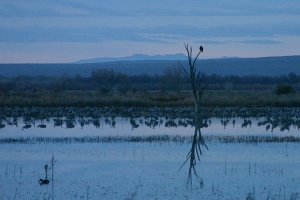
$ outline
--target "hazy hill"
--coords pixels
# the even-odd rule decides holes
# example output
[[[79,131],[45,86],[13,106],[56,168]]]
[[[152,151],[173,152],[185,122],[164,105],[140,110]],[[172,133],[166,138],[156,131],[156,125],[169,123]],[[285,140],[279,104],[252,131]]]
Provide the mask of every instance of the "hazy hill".
[[[163,60],[183,60],[187,58],[184,54],[178,53],[180,54],[175,54],[157,55],[153,55],[153,56],[142,54],[135,54],[131,56],[123,57],[112,58],[108,57],[100,58],[87,59],[74,62],[75,63],[79,64],[86,63],[95,63],[102,62],[121,61],[150,61],[156,60],[154,61]]]
[[[115,61],[94,63],[72,64],[0,64],[0,75],[5,76],[28,75],[40,75],[59,76],[63,74],[73,76],[78,74],[82,76],[89,76],[92,71],[99,69],[111,69],[120,72],[130,74],[142,74],[144,73],[153,75],[163,73],[167,68],[174,67],[178,67],[178,62],[175,60],[149,60],[145,61]],[[283,56],[281,57],[246,58],[209,59],[201,60],[197,63],[201,66],[202,71],[208,74],[233,75],[265,75],[269,76],[282,75],[292,72],[300,74],[300,56]]]

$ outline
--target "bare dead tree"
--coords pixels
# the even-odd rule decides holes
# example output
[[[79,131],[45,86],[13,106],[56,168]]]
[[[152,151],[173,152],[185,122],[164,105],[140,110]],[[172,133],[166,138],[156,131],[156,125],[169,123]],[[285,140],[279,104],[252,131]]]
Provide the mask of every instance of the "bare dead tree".
[[[195,129],[194,134],[192,140],[192,144],[191,148],[186,157],[186,159],[179,169],[181,169],[185,164],[189,162],[188,179],[188,184],[192,184],[192,173],[197,177],[199,177],[197,173],[196,168],[197,161],[200,161],[200,157],[202,154],[202,147],[205,147],[208,151],[208,148],[202,136],[201,132],[201,128],[206,126],[206,124],[202,118],[201,113],[201,99],[205,90],[208,86],[202,82],[202,78],[203,78],[199,69],[197,69],[196,63],[201,53],[203,53],[203,48],[204,47],[200,46],[195,58],[193,58],[192,53],[192,47],[185,43],[185,48],[187,52],[188,62],[189,69],[187,69],[179,62],[181,69],[185,72],[185,76],[188,80],[190,82],[194,99],[195,111],[193,123],[194,123]]]
[[[207,88],[207,84],[202,83],[202,75],[199,69],[197,69],[196,63],[201,53],[203,53],[203,48],[204,47],[200,46],[197,53],[195,57],[192,56],[193,49],[187,44],[185,44],[185,48],[187,53],[188,61],[188,69],[185,68],[182,63],[178,61],[181,68],[185,73],[185,76],[189,82],[190,82],[194,99],[195,107],[195,113],[198,114],[200,113],[201,103],[201,99],[206,88]]]

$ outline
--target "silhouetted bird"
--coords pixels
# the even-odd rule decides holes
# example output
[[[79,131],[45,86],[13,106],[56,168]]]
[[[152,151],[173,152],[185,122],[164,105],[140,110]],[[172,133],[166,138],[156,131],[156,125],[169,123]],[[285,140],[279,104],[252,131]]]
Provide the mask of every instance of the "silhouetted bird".
[[[72,121],[66,121],[66,127],[67,129],[72,128],[76,127],[75,126]]]
[[[47,179],[40,179],[39,182],[40,185],[45,185],[49,184],[49,180]]]
[[[32,127],[30,124],[27,124],[23,126],[23,130],[26,129],[28,129]]]
[[[270,125],[269,123],[266,127],[266,131],[268,131],[270,129]]]
[[[134,128],[138,128],[139,127],[139,123],[138,125],[134,119],[130,119],[130,123],[132,127],[132,131]]]
[[[199,52],[203,52],[204,48],[203,50],[203,46],[200,46],[199,50],[201,51]]]
[[[47,163],[44,167],[45,171],[45,179],[39,179],[39,184],[41,185],[45,185],[49,184],[50,181],[48,179],[48,167]]]
[[[40,128],[46,128],[46,125],[45,124],[41,124],[36,127]]]

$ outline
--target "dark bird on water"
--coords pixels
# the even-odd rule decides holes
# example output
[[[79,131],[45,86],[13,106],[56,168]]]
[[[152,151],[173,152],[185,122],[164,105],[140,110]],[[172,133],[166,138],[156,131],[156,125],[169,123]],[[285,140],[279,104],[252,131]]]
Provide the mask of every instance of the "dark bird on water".
[[[47,179],[40,179],[39,182],[40,185],[45,185],[49,184],[49,180]]]
[[[41,179],[43,178],[39,179],[39,184],[41,185],[45,185],[49,184],[50,180],[49,182],[48,175],[48,166],[47,163],[44,167],[45,171],[45,179]]]
[[[46,128],[46,125],[45,124],[41,124],[36,127],[40,128]]]
[[[203,52],[204,48],[203,50],[203,46],[200,46],[199,48],[200,52]]]
[[[25,130],[23,129],[28,129],[32,127],[33,126],[29,124],[25,124],[27,125],[24,125],[22,129]]]

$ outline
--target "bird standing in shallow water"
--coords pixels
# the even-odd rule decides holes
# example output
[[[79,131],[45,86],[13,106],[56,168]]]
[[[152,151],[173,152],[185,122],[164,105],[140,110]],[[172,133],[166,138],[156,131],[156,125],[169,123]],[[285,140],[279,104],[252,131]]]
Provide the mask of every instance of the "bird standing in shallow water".
[[[39,184],[41,185],[45,185],[49,184],[50,180],[49,182],[48,175],[48,166],[47,163],[44,167],[45,171],[45,179],[39,179]]]
[[[45,185],[49,184],[49,180],[47,179],[40,179],[39,182],[40,185]]]

